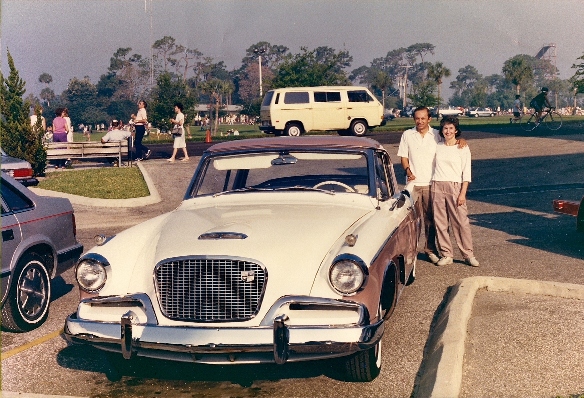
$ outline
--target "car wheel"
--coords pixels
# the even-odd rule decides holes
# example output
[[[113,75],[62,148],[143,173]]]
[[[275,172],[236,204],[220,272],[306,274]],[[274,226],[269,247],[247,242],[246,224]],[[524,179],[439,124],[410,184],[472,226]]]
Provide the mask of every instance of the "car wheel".
[[[302,133],[302,128],[300,124],[296,123],[291,123],[287,125],[285,129],[286,135],[293,137],[299,137]]]
[[[41,256],[35,253],[27,253],[20,261],[17,267],[10,287],[9,294],[2,309],[2,326],[4,329],[16,332],[22,332],[31,330],[41,325],[47,319],[51,295],[50,277],[47,269],[46,260]]]
[[[342,359],[342,365],[344,372],[343,380],[351,382],[369,382],[375,379],[380,374],[382,363],[382,339],[380,339],[378,343],[373,347],[361,352],[354,354],[347,358]],[[380,306],[378,313],[378,319],[381,319],[381,315],[382,311]]]
[[[475,112],[474,117],[478,118],[479,116],[477,112],[476,114]]]
[[[350,130],[353,135],[359,137],[364,136],[367,132],[368,128],[365,122],[361,120],[355,120],[357,121],[353,121],[350,127]]]

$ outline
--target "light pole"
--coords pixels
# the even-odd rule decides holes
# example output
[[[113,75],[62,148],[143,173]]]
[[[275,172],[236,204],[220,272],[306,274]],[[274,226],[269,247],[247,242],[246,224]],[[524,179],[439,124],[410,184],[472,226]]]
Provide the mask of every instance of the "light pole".
[[[262,63],[261,58],[262,60],[262,54],[266,53],[266,48],[256,48],[255,50],[254,48],[254,53],[258,55],[259,67],[259,86],[260,98],[263,97],[262,78]]]

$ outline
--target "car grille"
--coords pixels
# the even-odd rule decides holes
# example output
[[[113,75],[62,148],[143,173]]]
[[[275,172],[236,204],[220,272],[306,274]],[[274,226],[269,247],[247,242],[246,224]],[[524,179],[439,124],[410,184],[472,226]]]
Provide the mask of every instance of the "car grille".
[[[267,273],[261,266],[252,262],[232,259],[182,259],[159,264],[155,270],[156,290],[162,311],[167,318],[178,320],[200,322],[227,321],[243,321],[253,318],[259,309],[267,278]]]

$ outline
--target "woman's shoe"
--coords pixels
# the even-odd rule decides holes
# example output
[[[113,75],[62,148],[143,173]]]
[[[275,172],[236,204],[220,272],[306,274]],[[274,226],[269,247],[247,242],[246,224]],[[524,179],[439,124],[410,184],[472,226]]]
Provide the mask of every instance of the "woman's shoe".
[[[186,157],[188,158],[184,158],[180,160],[183,162],[186,162],[190,160],[190,158]]]
[[[175,162],[175,159],[171,158],[166,160],[169,162]]]

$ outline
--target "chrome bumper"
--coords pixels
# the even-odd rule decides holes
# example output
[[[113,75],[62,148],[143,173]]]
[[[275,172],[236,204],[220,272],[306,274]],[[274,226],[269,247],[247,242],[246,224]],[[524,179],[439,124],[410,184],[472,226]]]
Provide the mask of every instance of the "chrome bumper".
[[[137,324],[135,315],[130,310],[122,316],[119,322],[101,322],[78,319],[75,313],[68,317],[65,324],[65,337],[69,342],[88,344],[107,351],[121,352],[124,358],[129,359],[135,356],[141,356],[190,362],[221,364],[274,362],[280,364],[308,360],[332,358],[349,355],[372,347],[382,338],[384,327],[383,320],[370,325],[367,309],[361,304],[337,300],[302,297],[285,297],[273,306],[285,302],[308,308],[312,305],[321,309],[328,306],[335,307],[349,307],[360,312],[359,323],[350,325],[321,326],[287,325],[288,316],[284,314],[276,314],[271,309],[258,327],[241,327],[193,326],[159,326],[155,320],[153,312],[148,310],[149,315],[146,323]],[[139,302],[148,307],[145,295],[135,295],[131,297],[111,299]],[[106,299],[101,298],[99,302],[103,303]]]

